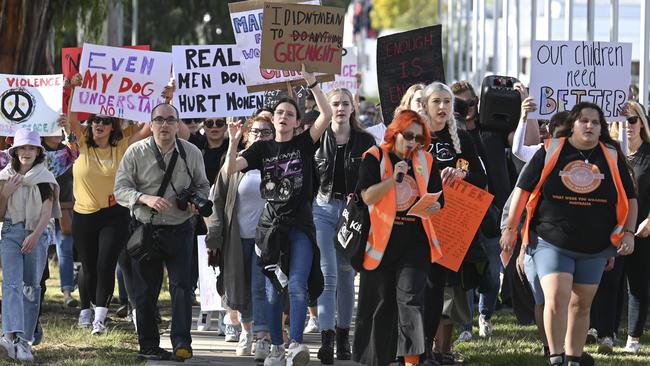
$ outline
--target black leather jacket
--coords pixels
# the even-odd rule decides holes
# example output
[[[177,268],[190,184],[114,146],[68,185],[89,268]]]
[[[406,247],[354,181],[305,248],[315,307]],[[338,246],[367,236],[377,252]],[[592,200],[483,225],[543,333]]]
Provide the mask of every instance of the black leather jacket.
[[[316,180],[319,184],[317,192],[317,198],[321,201],[328,202],[331,200],[334,170],[336,165],[335,161],[337,148],[336,137],[330,126],[320,139],[320,146],[317,150],[315,156],[315,163],[317,176]],[[344,164],[346,191],[350,193],[354,191],[357,183],[359,169],[362,158],[362,154],[375,144],[375,141],[371,134],[357,132],[352,129],[350,133],[350,137],[344,152],[345,160]]]

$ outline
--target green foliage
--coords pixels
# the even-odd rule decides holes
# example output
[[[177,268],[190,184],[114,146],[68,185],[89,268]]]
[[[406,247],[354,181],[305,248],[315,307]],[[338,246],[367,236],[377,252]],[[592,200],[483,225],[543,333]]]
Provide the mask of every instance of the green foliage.
[[[403,30],[408,30],[432,25],[439,24],[438,3],[441,0],[373,0],[373,9],[371,13],[371,19],[373,28],[378,29],[393,28]]]

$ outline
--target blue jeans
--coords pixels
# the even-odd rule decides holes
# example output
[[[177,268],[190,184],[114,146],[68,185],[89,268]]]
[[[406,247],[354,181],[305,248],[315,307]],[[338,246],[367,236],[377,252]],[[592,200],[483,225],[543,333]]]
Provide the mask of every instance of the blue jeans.
[[[25,230],[23,223],[12,224],[10,220],[5,219],[1,232],[0,247],[0,256],[2,263],[3,280],[2,287],[2,325],[4,333],[22,333],[21,338],[31,342],[33,338],[34,332],[39,314],[41,289],[40,282],[46,264],[48,243],[45,234],[41,236],[31,252],[26,254],[20,253],[24,239],[32,232]]]
[[[341,328],[350,328],[354,304],[354,278],[356,274],[348,259],[340,255],[335,246],[337,224],[346,205],[344,200],[333,199],[328,203],[324,203],[317,200],[313,201],[313,213],[317,242],[321,256],[321,268],[324,278],[324,289],[318,300],[318,317],[321,330],[334,329],[336,325]],[[335,323],[335,314],[339,315]]]
[[[73,291],[74,287],[73,276],[73,268],[74,264],[73,253],[73,239],[72,235],[64,235],[61,231],[59,223],[57,221],[56,228],[56,248],[59,265],[59,271],[61,290],[64,291]]]
[[[290,340],[294,340],[299,343],[303,343],[303,338],[304,324],[306,316],[308,296],[307,295],[307,283],[310,272],[313,259],[313,252],[312,243],[306,233],[294,228],[289,233],[288,238],[290,242],[290,266],[288,278],[288,289],[290,308]],[[283,345],[283,340],[282,314],[283,308],[283,298],[282,293],[278,293],[273,286],[270,280],[266,278],[267,314],[267,319],[269,323],[271,336],[271,341],[273,345]]]
[[[257,265],[257,257],[255,254],[255,238],[241,238],[245,271],[250,274],[251,284],[251,307],[245,311],[240,311],[241,315],[241,321],[245,323],[253,321],[253,332],[268,332],[269,328],[266,318],[265,307],[265,277],[260,266]]]

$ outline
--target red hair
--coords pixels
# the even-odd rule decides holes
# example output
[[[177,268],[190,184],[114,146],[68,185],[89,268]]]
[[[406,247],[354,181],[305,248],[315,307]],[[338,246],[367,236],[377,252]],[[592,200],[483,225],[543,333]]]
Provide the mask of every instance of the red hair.
[[[388,126],[384,138],[384,143],[390,150],[394,150],[396,135],[406,130],[414,123],[418,124],[422,127],[425,140],[423,147],[429,146],[431,143],[431,136],[427,125],[418,113],[410,109],[406,109],[399,112]]]

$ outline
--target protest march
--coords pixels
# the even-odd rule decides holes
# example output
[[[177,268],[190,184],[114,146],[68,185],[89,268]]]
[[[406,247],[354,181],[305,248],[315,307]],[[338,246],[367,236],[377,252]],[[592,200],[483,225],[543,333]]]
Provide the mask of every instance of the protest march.
[[[44,67],[31,67],[36,56],[24,50],[12,60],[0,57],[0,257],[2,274],[0,363],[75,364],[155,364],[159,361],[277,366],[332,365],[650,365],[646,332],[650,300],[650,126],[648,122],[650,13],[645,2],[548,2],[548,7],[507,1],[481,2],[465,0],[420,4],[382,0],[251,0],[224,2],[214,8],[193,0],[152,15],[166,5],[144,0],[123,2],[103,14],[87,4],[75,4],[76,20],[63,13],[37,20],[51,36],[37,57],[58,58]],[[87,24],[95,16],[104,31]],[[124,32],[125,22],[132,32],[129,46]],[[611,20],[609,31],[593,26]],[[4,21],[20,22],[14,11]],[[77,26],[74,38],[66,27]]]

